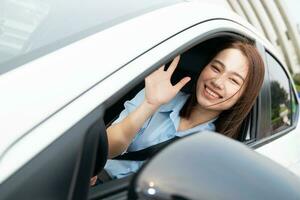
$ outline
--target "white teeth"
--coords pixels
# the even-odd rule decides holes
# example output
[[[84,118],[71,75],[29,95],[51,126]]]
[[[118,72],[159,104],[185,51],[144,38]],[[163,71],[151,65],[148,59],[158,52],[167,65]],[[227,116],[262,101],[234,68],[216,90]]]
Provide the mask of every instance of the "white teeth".
[[[216,98],[219,98],[219,95],[215,93],[207,87],[205,88],[208,93],[212,96]]]

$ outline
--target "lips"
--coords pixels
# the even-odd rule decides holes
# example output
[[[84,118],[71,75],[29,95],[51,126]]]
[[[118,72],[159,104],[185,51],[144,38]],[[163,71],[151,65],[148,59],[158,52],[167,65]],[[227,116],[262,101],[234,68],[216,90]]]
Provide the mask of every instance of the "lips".
[[[223,97],[217,92],[208,86],[206,85],[204,85],[204,89],[207,96],[211,98],[209,99],[219,99]]]

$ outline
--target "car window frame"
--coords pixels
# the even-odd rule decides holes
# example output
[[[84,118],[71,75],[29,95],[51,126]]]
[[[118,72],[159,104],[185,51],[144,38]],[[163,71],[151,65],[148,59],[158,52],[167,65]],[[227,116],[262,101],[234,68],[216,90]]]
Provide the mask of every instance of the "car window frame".
[[[256,47],[262,58],[263,62],[265,66],[265,71],[263,83],[261,87],[261,89],[254,106],[254,112],[252,121],[254,130],[254,132],[252,136],[253,138],[247,143],[250,147],[255,148],[257,145],[257,140],[258,142],[260,136],[260,132],[268,130],[268,113],[266,109],[266,105],[268,105],[270,89],[269,91],[269,78],[266,72],[267,70],[266,58],[264,45],[261,43],[257,41],[256,43]]]
[[[259,126],[258,128],[257,137],[257,141],[249,146],[255,149],[265,145],[274,141],[289,133],[291,131],[295,129],[296,129],[298,121],[299,115],[299,102],[297,97],[296,96],[295,88],[292,81],[293,80],[287,70],[286,65],[285,65],[276,57],[273,52],[265,47],[260,47],[264,49],[263,56],[264,54],[265,72],[265,76],[266,88],[264,88],[264,98],[265,104],[263,105],[268,105],[264,108],[260,107],[259,113],[264,113],[263,125]],[[293,97],[295,100],[295,104],[297,104],[296,117],[291,116],[292,124],[292,125],[271,135],[267,136],[263,136],[265,135],[260,131],[271,131],[269,130],[271,123],[271,82],[269,74],[269,68],[270,68],[269,64],[266,60],[267,56],[271,56],[281,67],[287,78],[288,78],[290,89],[291,98]],[[261,117],[259,121],[262,120]],[[258,129],[261,128],[261,130]]]
[[[229,35],[244,35],[238,30],[231,27],[229,28],[209,30],[181,46],[177,47],[174,51],[165,56],[165,58],[158,61],[137,77],[128,84],[123,87],[117,94],[115,94],[110,98],[108,100],[109,103],[105,104],[105,109],[114,104],[119,99],[123,96],[138,84],[149,74],[163,64],[168,62],[179,53],[184,52],[192,47],[197,45],[202,42],[218,35],[225,35],[225,33]],[[107,185],[109,185],[109,192],[102,191],[103,194],[108,195],[113,193],[112,187],[116,187],[116,189],[121,190],[118,186],[118,178],[117,180],[113,180],[105,184],[95,187],[99,188],[91,188],[90,192],[92,196],[96,195],[97,191],[102,189],[105,190],[107,189]],[[250,125],[247,127],[250,127],[250,134],[252,138],[248,141],[248,145],[254,141],[255,141],[256,127],[256,123],[250,119]],[[257,46],[258,44],[257,39],[251,35],[247,34],[245,36],[254,41]],[[243,26],[236,22],[230,20],[222,19],[216,19],[222,21],[229,21],[241,27]],[[256,115],[258,109],[256,108],[252,111],[251,115]],[[123,186],[123,191],[127,187],[125,183]],[[255,107],[257,108],[257,103],[255,103]],[[207,21],[213,21],[212,19]],[[251,117],[254,119],[256,117]],[[116,182],[116,184],[113,183]],[[253,126],[254,123],[254,128]]]
[[[266,73],[264,75],[264,80],[261,89],[254,105],[253,105],[251,118],[250,125],[250,129],[253,129],[253,131],[250,131],[250,140],[244,143],[251,147],[254,146],[257,140],[257,136],[259,135],[260,129],[265,129],[266,127],[266,123],[265,118],[260,115],[260,113],[267,113],[265,112],[260,112],[265,108],[264,106],[266,101],[266,97],[263,93],[268,92],[268,79]],[[263,44],[258,41],[255,41],[255,45],[257,49],[260,54],[265,65],[266,67],[266,60],[264,52],[264,48]]]

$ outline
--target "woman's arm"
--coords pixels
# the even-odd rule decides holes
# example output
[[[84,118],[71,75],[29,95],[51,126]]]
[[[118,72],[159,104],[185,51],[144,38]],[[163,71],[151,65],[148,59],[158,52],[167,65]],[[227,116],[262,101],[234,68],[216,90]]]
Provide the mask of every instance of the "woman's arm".
[[[143,102],[132,112],[125,118],[121,121],[107,128],[108,141],[109,145],[109,159],[119,155],[126,150],[136,134],[140,129],[146,121],[161,105],[169,102],[190,79],[188,76],[184,78],[174,86],[171,83],[171,77],[177,66],[180,58],[178,55],[172,62],[170,66],[167,71],[164,71],[164,66],[161,67],[148,76],[145,80],[145,98]]]
[[[141,105],[139,105],[136,109],[120,122],[112,125],[111,126],[107,128],[108,137],[109,149],[109,158],[112,158],[119,155],[126,150],[129,145],[137,133],[149,117],[154,114],[154,113],[158,108],[160,106],[151,105],[145,100],[144,100]]]

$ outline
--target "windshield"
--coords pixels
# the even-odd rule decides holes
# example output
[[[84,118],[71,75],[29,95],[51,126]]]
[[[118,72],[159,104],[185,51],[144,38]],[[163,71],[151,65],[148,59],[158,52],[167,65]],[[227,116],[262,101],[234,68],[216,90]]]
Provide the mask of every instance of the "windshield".
[[[124,1],[102,0],[90,0],[86,1],[78,0],[47,0],[43,1],[37,0],[0,0],[0,75],[23,64],[33,59],[85,37],[121,22],[150,11],[179,2],[179,0],[128,0]]]

